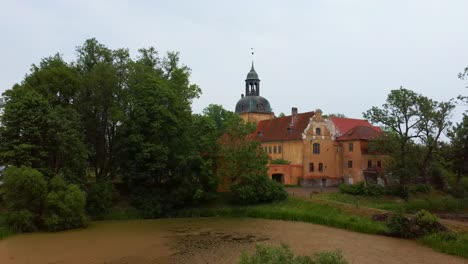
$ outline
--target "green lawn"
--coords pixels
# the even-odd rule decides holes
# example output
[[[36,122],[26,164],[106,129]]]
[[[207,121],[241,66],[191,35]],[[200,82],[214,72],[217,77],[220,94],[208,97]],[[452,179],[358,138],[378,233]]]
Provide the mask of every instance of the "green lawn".
[[[362,196],[358,196],[340,193],[328,193],[318,194],[314,196],[316,198],[350,204],[357,205],[357,206],[374,208],[396,212],[396,211],[403,210],[409,213],[413,213],[419,210],[424,209],[433,213],[444,212],[448,212],[452,213],[457,212],[468,212],[468,198],[462,199],[457,199],[449,195],[434,192],[429,194],[420,194],[412,196],[409,201],[405,201],[397,197],[389,196],[380,196],[376,197]]]

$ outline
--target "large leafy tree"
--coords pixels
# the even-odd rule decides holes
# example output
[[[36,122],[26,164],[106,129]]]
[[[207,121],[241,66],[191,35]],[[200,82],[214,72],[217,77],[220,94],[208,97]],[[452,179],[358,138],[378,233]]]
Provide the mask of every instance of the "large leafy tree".
[[[267,165],[269,157],[263,150],[259,141],[250,139],[250,136],[255,129],[254,124],[249,123],[245,124],[243,120],[238,116],[234,116],[228,120],[226,126],[226,131],[220,139],[220,144],[221,148],[219,157],[219,161],[218,173],[219,177],[230,182],[235,182],[242,181],[242,177],[258,176],[267,177]]]
[[[186,67],[179,65],[177,53],[170,53],[164,58],[160,58],[154,48],[140,50],[140,56],[135,62],[129,75],[128,84],[128,102],[125,109],[126,116],[123,121],[119,136],[121,143],[119,147],[121,171],[134,194],[136,205],[140,207],[151,207],[149,216],[157,216],[164,210],[188,201],[194,196],[196,178],[193,174],[193,163],[197,156],[192,141],[197,139],[191,137],[192,127],[191,101],[200,94],[200,89],[195,85],[191,85],[188,79],[191,71]]]
[[[421,176],[422,176],[426,184],[429,182],[429,171],[434,160],[434,153],[438,150],[439,144],[439,140],[442,134],[446,132],[451,125],[450,118],[455,106],[452,101],[444,102],[439,102],[420,96],[419,104],[420,104],[420,121],[418,128],[421,132],[419,136],[425,147],[420,169]]]
[[[421,122],[419,105],[420,99],[419,95],[410,90],[400,87],[400,89],[392,90],[388,96],[385,104],[380,107],[373,107],[369,110],[363,113],[364,117],[374,123],[382,124],[386,130],[390,131],[398,147],[394,149],[394,160],[392,168],[393,172],[400,179],[400,184],[405,185],[409,180],[409,175],[413,174],[410,156],[410,147],[413,142],[412,140],[418,137],[421,133],[419,127]]]
[[[468,115],[464,114],[461,122],[457,124],[452,128],[448,134],[451,140],[450,145],[450,150],[448,158],[450,162],[451,166],[457,177],[456,180],[456,186],[460,186],[461,178],[468,173]]]
[[[4,95],[6,101],[3,113],[1,117],[0,138],[0,158],[2,163],[17,166],[30,166],[38,169],[50,177],[59,174],[63,174],[71,181],[79,183],[83,182],[86,166],[86,149],[84,144],[79,115],[73,105],[82,82],[80,75],[72,66],[64,62],[59,55],[43,59],[39,65],[33,65],[31,74],[27,75],[23,82],[6,91]]]
[[[116,136],[124,115],[123,110],[126,103],[126,92],[128,76],[132,63],[127,49],[121,49],[113,51],[101,44],[95,39],[89,39],[81,46],[77,48],[78,57],[76,67],[83,77],[84,81],[83,88],[80,93],[76,104],[77,108],[80,112],[84,128],[86,139],[86,143],[89,148],[89,160],[97,178],[108,177],[112,175],[116,168],[115,160],[116,152]]]
[[[380,107],[373,107],[369,110],[363,113],[364,117],[375,123],[383,125],[389,136],[387,138],[392,140],[394,146],[391,148],[392,160],[391,172],[399,178],[401,184],[404,185],[408,183],[414,175],[419,174],[427,184],[429,181],[429,170],[434,163],[434,152],[437,151],[440,137],[447,129],[451,125],[450,120],[451,114],[455,106],[452,101],[444,102],[438,102],[416,93],[410,90],[400,87],[400,89],[392,90],[388,96],[385,104]],[[418,139],[421,144],[417,147]],[[414,169],[419,167],[419,171]]]

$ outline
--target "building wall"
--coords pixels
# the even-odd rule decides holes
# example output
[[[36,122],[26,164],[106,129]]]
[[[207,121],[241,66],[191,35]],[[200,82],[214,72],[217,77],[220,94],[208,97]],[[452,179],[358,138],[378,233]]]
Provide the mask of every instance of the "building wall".
[[[335,141],[332,134],[330,133],[328,125],[326,121],[318,111],[310,121],[309,125],[306,129],[304,135],[304,159],[303,163],[304,179],[317,179],[324,180],[324,183],[315,182],[312,180],[308,181],[314,185],[328,183],[326,185],[333,185],[331,180],[336,179],[341,180],[340,169],[340,162],[339,155],[337,155],[337,151],[339,151],[339,146]],[[314,144],[318,144],[318,148],[314,153]]]
[[[244,121],[245,122],[256,123],[257,125],[260,121],[265,120],[273,119],[274,118],[274,114],[272,113],[243,113],[239,115]]]
[[[268,174],[271,179],[273,179],[273,175],[277,174],[281,174],[283,175],[282,179],[283,179],[282,183],[284,184],[291,185],[297,185],[299,184],[299,180],[302,175],[301,165],[293,165],[287,164],[289,165],[275,164],[269,164],[268,169]]]
[[[303,140],[294,140],[292,141],[282,141],[262,142],[261,145],[266,152],[272,160],[279,159],[283,159],[289,161],[293,165],[301,165],[303,162]],[[279,151],[281,148],[281,152]]]

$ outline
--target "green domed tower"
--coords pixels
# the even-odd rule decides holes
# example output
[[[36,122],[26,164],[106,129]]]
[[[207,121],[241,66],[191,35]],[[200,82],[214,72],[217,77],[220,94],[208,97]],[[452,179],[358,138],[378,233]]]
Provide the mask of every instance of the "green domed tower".
[[[271,119],[274,117],[269,101],[265,98],[260,95],[260,80],[256,71],[255,72],[253,61],[252,66],[249,72],[245,81],[245,97],[243,93],[240,100],[236,104],[235,112],[241,116],[246,122],[252,122],[257,123],[262,120]]]

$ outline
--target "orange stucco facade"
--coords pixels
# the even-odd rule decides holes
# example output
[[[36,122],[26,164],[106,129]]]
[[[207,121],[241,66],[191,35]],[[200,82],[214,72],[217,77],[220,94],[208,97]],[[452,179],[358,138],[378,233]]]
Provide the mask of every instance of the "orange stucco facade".
[[[301,129],[300,138],[291,139],[283,138],[272,140],[266,138],[269,130],[287,131],[279,126],[262,127],[262,123],[258,123],[259,127],[256,132],[259,136],[263,150],[269,155],[272,161],[282,159],[290,164],[268,164],[268,171],[269,177],[288,185],[319,186],[335,186],[343,182],[353,184],[364,180],[365,171],[379,172],[384,165],[385,155],[372,154],[367,151],[368,139],[352,138],[341,140],[341,132],[337,123],[322,117],[321,111],[317,111],[305,118],[309,119],[300,127],[294,127],[294,129]],[[295,122],[291,121],[283,123],[290,125]],[[294,115],[285,118],[294,119]],[[269,123],[276,123],[272,119]],[[370,128],[375,129],[369,124]]]
[[[244,122],[249,123],[257,123],[263,120],[266,120],[274,118],[274,114],[272,113],[257,113],[251,112],[253,113],[246,113],[240,114],[240,116],[243,120]]]

